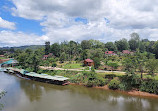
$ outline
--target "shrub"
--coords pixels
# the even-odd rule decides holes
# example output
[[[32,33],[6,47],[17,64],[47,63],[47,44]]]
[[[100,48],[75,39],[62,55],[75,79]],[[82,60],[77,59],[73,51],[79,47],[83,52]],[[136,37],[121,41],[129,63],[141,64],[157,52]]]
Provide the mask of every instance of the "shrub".
[[[88,80],[87,84],[85,85],[88,87],[98,86],[97,85],[97,81],[95,80]]]
[[[52,64],[52,67],[56,67],[57,65],[54,61]]]
[[[108,79],[105,79],[101,77],[97,77],[97,86],[103,86],[107,84],[108,83]]]
[[[137,88],[138,89],[139,88],[141,84],[141,80],[140,77],[139,77],[136,75],[132,75],[128,76],[130,75],[124,75],[126,76],[122,76],[120,77],[121,83],[119,86],[120,86],[120,90],[131,90],[133,88]]]
[[[115,78],[111,80],[108,84],[108,86],[109,88],[114,90],[119,89],[119,87],[120,81]]]
[[[105,78],[112,79],[117,76],[114,74],[107,74],[106,73]]]
[[[158,94],[158,81],[149,79],[144,81],[143,81],[140,87],[140,90],[143,91],[151,93]]]
[[[109,61],[108,66],[112,67],[112,72],[115,68],[115,70],[120,66],[116,63],[114,62],[110,62]]]
[[[119,84],[119,89],[123,91],[126,91],[131,89],[131,85],[130,87],[127,83],[124,82]]]

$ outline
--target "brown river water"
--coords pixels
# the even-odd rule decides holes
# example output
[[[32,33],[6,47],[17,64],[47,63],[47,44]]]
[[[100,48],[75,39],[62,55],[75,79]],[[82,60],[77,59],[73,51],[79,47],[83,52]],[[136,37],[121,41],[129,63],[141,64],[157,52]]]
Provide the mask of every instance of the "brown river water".
[[[115,92],[115,91],[99,89],[91,88],[86,88],[88,87],[74,85],[62,86],[55,85],[43,83],[29,80],[25,80],[17,77],[13,75],[7,74],[3,72],[0,72],[0,91],[4,90],[8,92],[6,94],[0,101],[4,106],[3,111],[158,111],[158,98],[149,98],[137,97],[124,94],[120,92]]]

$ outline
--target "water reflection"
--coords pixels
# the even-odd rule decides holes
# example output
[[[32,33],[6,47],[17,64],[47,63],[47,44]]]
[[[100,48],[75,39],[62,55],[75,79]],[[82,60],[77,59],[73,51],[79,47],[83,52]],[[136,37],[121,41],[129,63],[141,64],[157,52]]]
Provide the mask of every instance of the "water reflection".
[[[20,86],[22,90],[24,90],[25,93],[28,98],[29,98],[30,102],[37,101],[39,101],[42,94],[42,90],[44,90],[41,88],[44,88],[39,85],[34,83],[36,82],[29,81],[21,80],[20,80]]]
[[[53,111],[51,110],[58,111],[63,111],[61,110],[70,111],[117,111],[158,111],[158,100],[156,99],[144,98],[128,96],[121,93],[107,90],[88,88],[81,86],[70,85],[68,86],[60,86],[49,84],[38,82],[27,80],[23,80],[13,76],[5,74],[0,72],[0,88],[6,89],[8,93],[3,101],[5,101],[5,106],[4,110],[7,111]],[[13,102],[8,102],[11,101]]]

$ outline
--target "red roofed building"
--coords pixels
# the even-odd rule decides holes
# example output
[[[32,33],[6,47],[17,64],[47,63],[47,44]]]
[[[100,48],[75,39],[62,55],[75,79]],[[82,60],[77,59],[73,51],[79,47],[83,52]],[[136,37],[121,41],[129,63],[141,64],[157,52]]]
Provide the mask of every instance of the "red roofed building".
[[[132,53],[128,50],[123,50],[122,53],[125,54],[130,54]]]
[[[0,57],[6,57],[4,55],[0,55]]]
[[[47,54],[49,55],[44,55],[42,59],[44,60],[48,59],[48,58],[53,56],[53,54],[51,53]]]
[[[113,51],[106,51],[105,54],[109,56],[116,55],[118,55]]]
[[[94,61],[90,59],[85,59],[84,61],[84,65],[87,66],[94,66]]]
[[[49,57],[48,55],[44,55],[42,59],[45,60]]]
[[[49,57],[54,55],[52,54],[54,53],[49,53],[48,55]]]

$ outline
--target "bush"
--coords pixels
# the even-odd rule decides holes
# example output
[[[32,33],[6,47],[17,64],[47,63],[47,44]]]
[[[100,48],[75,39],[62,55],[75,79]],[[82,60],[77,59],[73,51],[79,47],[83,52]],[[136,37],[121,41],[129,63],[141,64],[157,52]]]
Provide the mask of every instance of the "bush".
[[[119,86],[120,86],[120,90],[126,90],[124,91],[131,90],[132,88],[136,88],[139,89],[140,85],[141,85],[141,81],[140,77],[136,76],[138,75],[134,75],[128,76],[130,75],[124,75],[126,76],[122,76],[120,77],[121,83]]]
[[[54,61],[52,64],[52,67],[56,67],[57,65]]]
[[[115,70],[119,67],[118,63],[113,62],[109,62],[108,65],[108,66],[112,67],[112,72],[115,68]]]
[[[120,81],[114,78],[114,79],[111,80],[108,84],[108,86],[109,88],[114,90],[119,89],[119,87]]]
[[[97,85],[97,81],[95,80],[88,80],[87,84],[85,85],[88,87],[98,86]]]
[[[112,79],[117,76],[114,74],[107,74],[106,73],[105,78]]]
[[[140,90],[143,91],[151,93],[158,94],[158,81],[149,79],[144,81],[143,81],[140,87]]]
[[[101,77],[98,77],[97,80],[97,86],[103,86],[107,84],[108,84],[108,79],[105,79]]]
[[[124,82],[119,84],[119,89],[123,91],[126,91],[131,89],[131,85],[130,87],[127,83]]]

